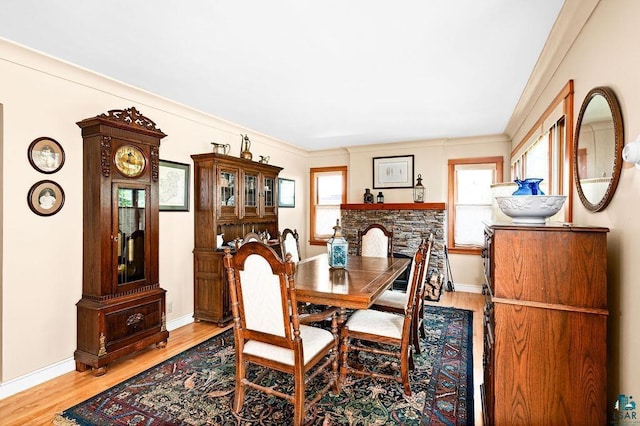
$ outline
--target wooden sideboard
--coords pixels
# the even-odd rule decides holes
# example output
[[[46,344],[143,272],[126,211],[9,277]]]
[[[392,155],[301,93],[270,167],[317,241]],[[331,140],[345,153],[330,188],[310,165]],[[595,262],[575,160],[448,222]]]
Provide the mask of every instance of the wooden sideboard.
[[[607,309],[607,228],[564,226],[560,224],[517,226],[509,224],[488,224],[485,229],[485,247],[483,253],[486,282],[484,290],[486,301],[484,316],[484,382],[481,389],[485,425],[552,424],[602,425],[607,423],[606,397]]]

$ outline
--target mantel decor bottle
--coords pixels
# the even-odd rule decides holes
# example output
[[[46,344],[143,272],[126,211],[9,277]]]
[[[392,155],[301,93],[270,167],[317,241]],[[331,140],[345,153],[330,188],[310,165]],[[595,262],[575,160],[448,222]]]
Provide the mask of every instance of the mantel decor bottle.
[[[539,184],[544,179],[540,178],[527,178],[523,180],[517,178],[513,181],[518,185],[518,189],[511,195],[517,196],[518,195],[545,195],[541,189],[540,191]]]
[[[377,203],[384,203],[384,196],[382,192],[380,191],[377,196]]]
[[[366,188],[363,196],[363,200],[365,204],[372,204],[374,201],[374,197],[369,188]]]

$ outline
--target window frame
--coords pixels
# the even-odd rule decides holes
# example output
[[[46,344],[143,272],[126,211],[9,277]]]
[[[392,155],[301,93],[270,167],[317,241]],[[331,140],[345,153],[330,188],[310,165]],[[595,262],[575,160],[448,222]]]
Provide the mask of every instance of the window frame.
[[[316,180],[316,174],[330,172],[340,172],[342,175],[342,195],[341,204],[346,204],[347,200],[347,166],[332,166],[328,167],[310,168],[310,222],[309,241],[310,245],[326,245],[328,238],[319,238],[315,235],[317,195]]]
[[[550,155],[549,162],[549,195],[563,195],[567,196],[564,208],[564,220],[568,223],[572,222],[573,188],[573,172],[572,168],[573,157],[578,154],[573,152],[573,116],[574,94],[573,80],[569,80],[518,144],[511,152],[511,178],[520,177],[526,177],[526,155],[531,145],[540,138],[535,138],[536,133],[543,136],[548,134],[549,151]],[[561,116],[553,117],[562,106]],[[555,121],[549,123],[550,118]]]
[[[477,255],[481,254],[482,247],[456,246],[455,241],[456,197],[456,184],[455,173],[457,165],[470,165],[493,164],[495,167],[494,183],[501,183],[503,180],[504,156],[493,156],[491,157],[481,157],[450,159],[448,161],[448,201],[447,205],[448,215],[448,225],[447,248],[449,253],[456,254],[466,254]]]

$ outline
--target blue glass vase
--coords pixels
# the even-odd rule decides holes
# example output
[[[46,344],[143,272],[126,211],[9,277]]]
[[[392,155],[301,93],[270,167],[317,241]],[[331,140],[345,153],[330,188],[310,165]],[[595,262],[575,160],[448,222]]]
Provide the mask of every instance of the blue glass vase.
[[[539,186],[540,182],[544,179],[540,178],[528,178],[523,180],[515,179],[514,182],[518,185],[518,189],[511,195],[546,195],[540,190]]]

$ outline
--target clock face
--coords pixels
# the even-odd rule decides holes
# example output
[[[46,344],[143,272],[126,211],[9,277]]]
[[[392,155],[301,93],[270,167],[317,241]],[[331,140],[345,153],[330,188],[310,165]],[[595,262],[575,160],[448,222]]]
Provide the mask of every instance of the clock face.
[[[128,145],[123,145],[115,153],[114,161],[117,168],[122,174],[128,177],[136,177],[142,174],[144,170],[146,162],[145,158],[141,150],[134,146]]]

